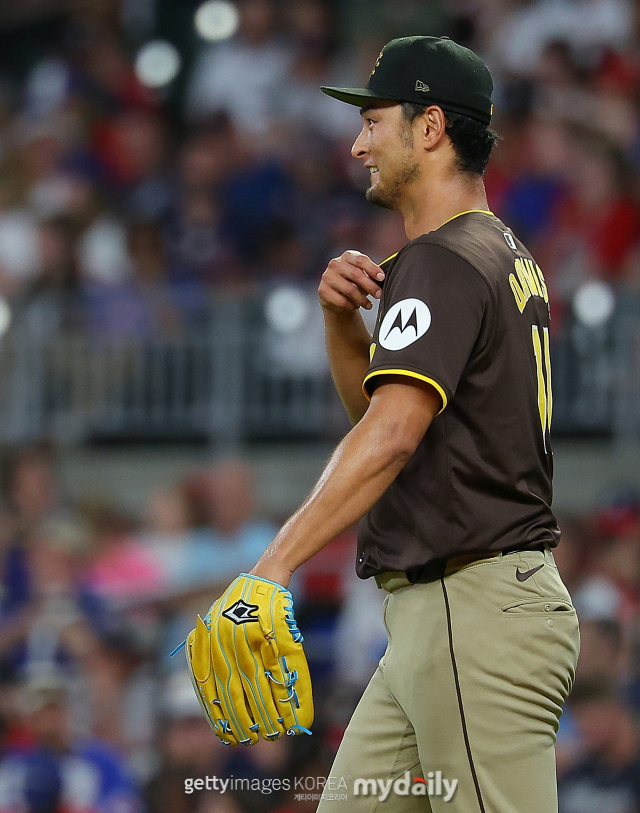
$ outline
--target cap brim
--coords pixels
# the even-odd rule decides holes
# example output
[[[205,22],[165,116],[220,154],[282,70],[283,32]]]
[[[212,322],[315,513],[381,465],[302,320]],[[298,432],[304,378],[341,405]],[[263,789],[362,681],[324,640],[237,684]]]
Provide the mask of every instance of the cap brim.
[[[345,103],[361,107],[366,106],[366,101],[371,100],[402,101],[397,98],[392,96],[379,94],[365,88],[337,88],[324,86],[320,88],[324,93]]]

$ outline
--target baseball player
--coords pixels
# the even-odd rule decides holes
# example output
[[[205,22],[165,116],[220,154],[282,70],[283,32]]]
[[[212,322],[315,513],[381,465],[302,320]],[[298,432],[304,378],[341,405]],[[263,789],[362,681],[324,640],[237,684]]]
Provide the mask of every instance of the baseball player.
[[[284,694],[273,707],[288,709],[277,723],[301,734],[312,715],[303,716],[309,686],[292,666],[293,645],[264,610],[282,593],[284,619],[298,642],[290,595],[284,591],[295,569],[361,518],[356,567],[360,578],[374,577],[387,594],[384,613],[390,643],[346,730],[326,787],[347,789],[347,794],[327,793],[319,811],[373,811],[381,802],[388,811],[458,811],[462,813],[551,813],[557,809],[554,743],[562,706],[572,686],[579,645],[577,617],[550,553],[561,536],[551,509],[552,459],[549,436],[552,410],[548,295],[542,271],[514,233],[488,210],[482,178],[496,136],[490,129],[493,84],[488,69],[475,54],[446,38],[412,37],[392,41],[383,48],[365,88],[323,88],[324,93],[361,108],[363,125],[351,151],[371,173],[367,200],[402,213],[409,243],[380,266],[353,250],[328,263],[319,290],[334,381],[354,426],[338,447],[309,498],[284,526],[251,573],[233,584],[193,634],[223,652],[212,660],[189,640],[204,706],[221,710],[213,726],[233,744],[281,734],[262,712],[262,692],[251,688],[251,667],[240,671],[251,712],[243,723],[245,702],[232,702],[234,673],[224,652],[261,630],[267,644],[280,636],[292,652],[281,672],[269,665],[266,682]],[[370,298],[381,299],[377,323],[371,337],[358,311],[372,307]],[[216,675],[217,693],[207,694],[212,668]]]

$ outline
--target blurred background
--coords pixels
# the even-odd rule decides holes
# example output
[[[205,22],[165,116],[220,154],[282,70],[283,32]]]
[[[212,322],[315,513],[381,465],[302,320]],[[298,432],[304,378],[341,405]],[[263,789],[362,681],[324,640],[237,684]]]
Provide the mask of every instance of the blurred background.
[[[503,136],[485,177],[491,207],[526,242],[544,271],[551,296],[557,513],[564,533],[556,558],[580,613],[583,645],[575,691],[563,718],[558,741],[561,813],[638,813],[640,805],[640,3],[627,0],[58,0],[23,0],[0,7],[0,813],[233,813],[310,811],[355,704],[386,646],[380,614],[381,592],[353,575],[354,533],[347,533],[296,574],[292,589],[314,681],[317,712],[314,734],[227,752],[209,730],[191,689],[182,657],[168,658],[201,613],[238,572],[252,567],[284,518],[301,502],[348,423],[330,382],[315,291],[328,259],[354,247],[381,261],[406,242],[400,217],[365,203],[366,175],[348,153],[360,126],[358,110],[321,95],[320,84],[355,86],[365,82],[381,46],[393,37],[416,34],[447,35],[482,54],[496,79],[494,128]],[[290,792],[184,793],[185,779],[205,776],[291,779]]]

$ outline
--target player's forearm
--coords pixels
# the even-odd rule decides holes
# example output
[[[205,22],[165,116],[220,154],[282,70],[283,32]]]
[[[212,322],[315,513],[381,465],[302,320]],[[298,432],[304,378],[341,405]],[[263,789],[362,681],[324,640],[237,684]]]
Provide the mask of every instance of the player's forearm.
[[[377,501],[395,479],[415,450],[439,407],[438,395],[422,392],[412,393],[417,397],[407,407],[393,398],[394,391],[390,390],[391,400],[383,408],[375,399],[361,422],[355,426],[338,447],[313,491],[303,505],[287,522],[271,544],[252,573],[286,584],[291,573],[335,538],[358,521]],[[398,396],[407,386],[395,385]]]
[[[313,491],[297,512],[290,518],[265,552],[252,572],[282,583],[301,565],[356,522],[372,507],[396,477],[411,455],[392,445],[389,437],[384,437],[382,427],[365,426],[362,420],[349,434],[337,448]]]
[[[338,393],[352,423],[357,424],[368,409],[368,402],[362,391],[362,383],[369,365],[369,352],[371,337],[364,323],[359,311],[344,311],[339,313],[329,310],[323,310],[324,317],[327,349],[332,375]]]

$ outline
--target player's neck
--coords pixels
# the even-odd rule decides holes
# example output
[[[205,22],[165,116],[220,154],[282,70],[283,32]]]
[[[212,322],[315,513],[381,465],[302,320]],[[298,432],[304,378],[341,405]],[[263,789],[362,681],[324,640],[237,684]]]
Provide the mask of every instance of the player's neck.
[[[427,178],[414,186],[400,208],[403,217],[407,236],[411,241],[423,234],[433,231],[459,214],[473,210],[489,210],[483,182],[481,176],[471,176],[461,173],[437,178]]]

